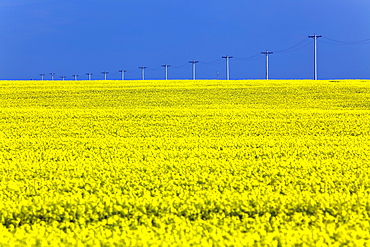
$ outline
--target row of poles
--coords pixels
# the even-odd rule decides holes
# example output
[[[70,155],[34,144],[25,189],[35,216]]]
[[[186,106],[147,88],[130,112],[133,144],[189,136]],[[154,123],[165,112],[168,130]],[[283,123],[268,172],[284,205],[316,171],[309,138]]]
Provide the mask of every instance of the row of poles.
[[[317,39],[323,36],[314,34],[307,37],[312,38],[313,38],[314,42],[314,80],[317,80]],[[265,72],[266,70],[265,79],[268,80],[269,78],[269,55],[273,54],[273,51],[269,51],[265,51],[260,53],[265,55]],[[222,56],[222,58],[226,59],[226,80],[230,80],[230,64],[229,60],[234,56],[230,56],[226,55],[228,56]],[[193,60],[188,62],[192,64],[192,79],[195,80],[196,78],[196,64],[200,62],[199,61]],[[165,80],[168,80],[168,68],[172,65],[165,64],[164,65],[160,65],[165,68]],[[137,67],[142,70],[141,76],[142,80],[145,80],[145,69],[148,67],[143,66],[139,66],[141,67]],[[127,71],[122,69],[118,71],[121,73],[121,80],[125,80],[125,72]],[[107,80],[107,74],[110,72],[103,71],[105,72],[101,72],[104,76],[104,80]],[[87,77],[88,75],[88,80],[91,80],[92,78],[93,73],[86,73]],[[51,77],[51,80],[54,80],[55,73],[50,73]],[[79,75],[75,74],[71,76],[73,76],[75,81]],[[45,74],[40,74],[42,80],[44,80],[45,76]],[[66,76],[61,76],[62,80],[65,80]]]

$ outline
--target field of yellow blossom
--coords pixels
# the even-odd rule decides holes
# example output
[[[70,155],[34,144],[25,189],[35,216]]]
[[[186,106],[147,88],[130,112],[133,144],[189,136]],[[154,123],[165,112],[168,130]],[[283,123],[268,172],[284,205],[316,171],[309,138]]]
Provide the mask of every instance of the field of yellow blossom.
[[[168,81],[0,81],[0,246],[362,246],[370,244],[370,81],[358,80],[322,81],[300,80],[244,80],[236,81],[208,80],[172,80]]]

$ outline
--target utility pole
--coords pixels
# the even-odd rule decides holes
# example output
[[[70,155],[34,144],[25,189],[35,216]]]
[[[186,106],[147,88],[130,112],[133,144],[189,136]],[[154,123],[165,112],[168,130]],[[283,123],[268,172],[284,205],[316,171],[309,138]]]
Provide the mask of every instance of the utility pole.
[[[230,56],[224,56],[221,58],[225,58],[226,60],[226,79],[229,80],[230,78],[229,63],[229,59],[234,57]]]
[[[92,77],[93,73],[86,73],[87,77],[88,75],[88,80],[91,80],[91,75]]]
[[[265,52],[261,52],[261,54],[265,54],[266,56],[266,61],[265,65],[266,71],[266,80],[270,79],[269,78],[269,55],[274,53],[266,50]]]
[[[162,67],[165,67],[165,79],[168,80],[168,67],[170,67],[170,65],[164,64],[166,65],[162,65]]]
[[[314,40],[314,80],[317,80],[317,39],[323,36],[314,34],[313,36],[308,36],[309,38],[313,38]]]
[[[198,61],[192,60],[194,61],[190,61],[188,62],[192,64],[192,79],[195,80],[196,78],[196,63],[199,63],[199,61]]]
[[[145,69],[148,67],[146,67],[142,66],[137,68],[140,68],[142,71],[142,80],[145,80]]]
[[[42,82],[44,79],[45,74],[40,74]]]
[[[75,75],[71,75],[73,76],[75,81],[78,79],[76,78],[80,75],[73,74]]]
[[[110,72],[102,72],[100,73],[104,74],[104,80],[108,79],[107,78],[107,74]]]
[[[61,76],[62,80],[64,81],[66,77],[67,76]]]
[[[124,72],[125,74],[126,70],[121,69],[123,70],[119,70],[120,73],[121,71],[121,80],[124,80],[125,79]]]
[[[50,73],[51,77],[51,80],[54,80],[54,77],[55,73]]]

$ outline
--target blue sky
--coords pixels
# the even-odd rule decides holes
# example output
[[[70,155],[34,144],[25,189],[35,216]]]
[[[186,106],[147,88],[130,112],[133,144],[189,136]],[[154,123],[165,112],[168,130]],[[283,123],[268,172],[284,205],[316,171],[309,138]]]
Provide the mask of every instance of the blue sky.
[[[50,78],[49,72],[54,72],[57,80],[63,75],[72,80],[72,74],[78,74],[80,79],[87,79],[86,73],[93,73],[93,79],[103,79],[101,72],[108,71],[108,79],[120,79],[119,69],[126,69],[126,79],[140,79],[141,73],[139,66],[146,66],[145,75],[146,79],[164,79],[164,69],[161,64],[170,64],[169,79],[191,79],[191,65],[188,61],[194,59],[200,61],[197,65],[197,79],[225,79],[225,60],[222,56],[234,56],[230,61],[230,79],[262,79],[265,75],[265,61],[261,51],[269,50],[275,52],[270,57],[270,79],[278,79],[313,78],[313,39],[309,39],[307,35],[323,35],[318,40],[318,79],[361,78],[370,78],[370,0],[364,0],[278,0],[185,0],[0,0],[0,79],[40,79],[39,73],[46,73],[46,78]]]

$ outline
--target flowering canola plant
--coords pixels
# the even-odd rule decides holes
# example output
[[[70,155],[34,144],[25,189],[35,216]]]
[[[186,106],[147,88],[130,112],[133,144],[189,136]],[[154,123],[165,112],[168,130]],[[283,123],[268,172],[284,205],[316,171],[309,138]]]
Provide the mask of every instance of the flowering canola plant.
[[[167,81],[0,81],[0,246],[255,246],[359,246],[370,245],[370,124],[370,81],[358,80],[324,81],[298,80],[245,80],[235,81],[207,80],[171,80]]]

